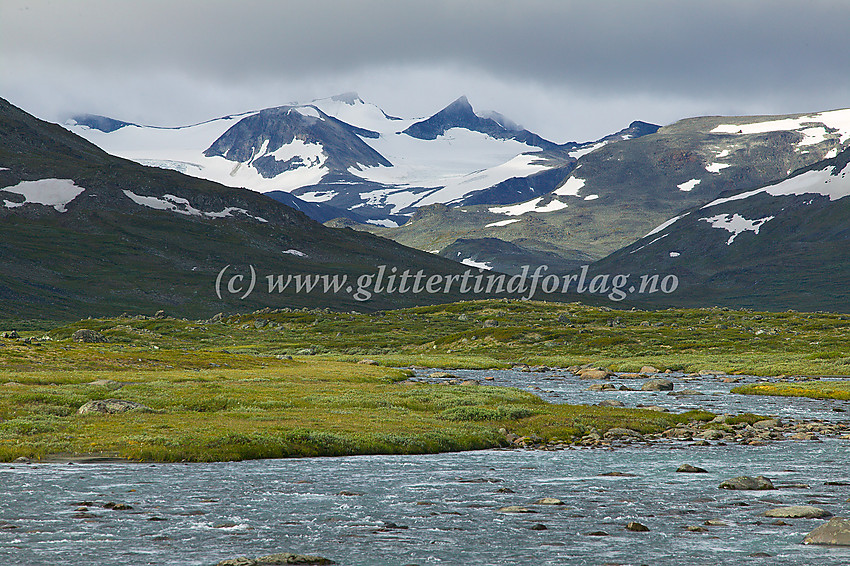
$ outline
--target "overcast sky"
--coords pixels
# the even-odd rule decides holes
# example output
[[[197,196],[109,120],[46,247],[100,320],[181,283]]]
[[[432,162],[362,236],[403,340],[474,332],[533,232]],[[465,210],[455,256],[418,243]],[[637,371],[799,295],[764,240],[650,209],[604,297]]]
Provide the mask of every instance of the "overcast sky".
[[[770,114],[805,112],[850,107],[850,60],[848,54],[850,0],[617,0],[454,0],[432,1],[380,0],[186,1],[0,0],[0,96],[42,118],[57,121],[74,113],[95,113],[144,124],[181,125],[223,115],[355,91],[389,113],[406,117],[430,115],[464,93],[477,110],[496,110],[552,141],[584,141],[601,137],[637,119],[662,124],[695,115]]]

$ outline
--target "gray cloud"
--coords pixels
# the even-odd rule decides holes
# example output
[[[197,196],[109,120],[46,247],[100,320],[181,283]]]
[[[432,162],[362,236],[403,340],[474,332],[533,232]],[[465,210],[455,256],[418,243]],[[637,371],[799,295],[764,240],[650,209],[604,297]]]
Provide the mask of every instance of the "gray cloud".
[[[67,2],[5,0],[0,8],[1,95],[47,119],[78,110],[108,114],[131,120],[180,123],[255,107],[275,105],[354,89],[393,113],[427,114],[461,94],[468,94],[476,107],[496,109],[540,132],[560,140],[592,138],[637,118],[665,123],[692,114],[773,113],[808,111],[850,106],[850,65],[846,57],[846,22],[850,21],[850,3],[842,1],[722,0],[695,2],[677,0],[593,1],[528,0],[520,1],[448,0],[425,2],[403,0],[225,1]]]

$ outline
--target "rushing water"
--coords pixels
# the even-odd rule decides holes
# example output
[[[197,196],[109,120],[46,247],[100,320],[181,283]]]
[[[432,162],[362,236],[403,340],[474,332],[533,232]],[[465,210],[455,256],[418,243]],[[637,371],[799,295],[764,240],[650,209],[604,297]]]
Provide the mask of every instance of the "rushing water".
[[[716,445],[700,447],[674,441],[620,448],[549,451],[502,450],[419,456],[374,456],[203,464],[74,464],[3,465],[0,469],[0,564],[14,564],[212,564],[225,558],[291,552],[322,555],[342,564],[503,564],[798,565],[850,565],[850,548],[801,546],[801,538],[824,520],[786,519],[782,527],[760,514],[779,505],[814,504],[842,517],[850,514],[849,440],[827,439],[823,441],[784,441],[761,446]],[[746,398],[724,401],[724,391],[713,392],[715,379],[687,386],[710,393],[695,404],[720,403],[717,410],[801,415],[801,411],[842,420],[846,414],[832,411],[844,405],[793,399]],[[499,382],[543,388],[560,400],[594,402],[582,385],[548,375],[489,372],[464,372],[464,377],[494,375]],[[769,476],[780,489],[766,493],[718,490],[721,480],[744,474]],[[682,407],[678,399],[654,393],[621,392],[628,405],[669,403]],[[682,462],[708,468],[709,474],[675,473]],[[507,505],[523,505],[537,513],[508,514],[497,511]],[[722,520],[726,526],[706,526],[707,532],[689,532],[687,526],[702,526],[706,520]],[[632,519],[649,527],[650,532],[630,532],[623,528]],[[565,506],[534,505],[541,496],[563,499]],[[102,508],[108,502],[129,504],[132,510],[113,510]],[[78,516],[79,503],[87,502],[89,516]],[[536,524],[546,525],[546,530],[531,530]],[[612,471],[631,475],[604,476]],[[591,393],[609,399],[612,393]]]

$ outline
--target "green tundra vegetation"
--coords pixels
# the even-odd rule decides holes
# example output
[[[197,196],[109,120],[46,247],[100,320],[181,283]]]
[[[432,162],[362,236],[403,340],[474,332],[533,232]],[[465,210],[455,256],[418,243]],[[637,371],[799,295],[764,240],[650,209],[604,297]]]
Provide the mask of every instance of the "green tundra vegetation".
[[[829,313],[773,313],[720,309],[641,311],[569,304],[488,300],[364,314],[301,309],[265,310],[202,321],[157,317],[121,317],[64,323],[26,321],[0,322],[0,336],[15,329],[20,337],[0,338],[0,460],[61,454],[94,454],[153,461],[207,461],[290,456],[436,452],[506,446],[505,429],[522,437],[535,435],[544,441],[575,441],[592,429],[602,433],[615,426],[647,433],[659,432],[678,423],[713,418],[705,412],[674,414],[635,409],[549,404],[529,392],[511,388],[413,383],[406,380],[412,366],[448,368],[504,368],[520,363],[565,367],[588,363],[622,371],[638,371],[643,365],[688,372],[704,369],[755,375],[846,375],[850,369],[849,316]],[[151,410],[113,415],[78,415],[77,409],[90,400],[119,399],[140,403]],[[772,394],[846,396],[849,383],[830,380],[773,388]],[[107,338],[105,343],[77,343],[71,336],[79,329],[92,329]],[[741,389],[741,393],[766,393],[758,387]],[[379,365],[357,364],[366,357]]]

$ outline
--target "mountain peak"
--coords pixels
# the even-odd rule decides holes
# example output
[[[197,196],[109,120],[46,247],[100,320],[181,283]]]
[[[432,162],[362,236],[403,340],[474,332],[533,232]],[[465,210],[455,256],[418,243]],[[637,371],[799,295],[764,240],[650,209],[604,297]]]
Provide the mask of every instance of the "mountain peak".
[[[445,108],[447,109],[452,108],[461,108],[468,109],[472,112],[472,107],[466,95],[462,95]]]
[[[485,134],[496,139],[512,139],[536,148],[547,149],[558,147],[553,143],[548,141],[535,134],[523,129],[500,114],[494,112],[483,115],[476,114],[466,96],[462,96],[429,118],[413,124],[402,132],[415,138],[426,140],[433,140],[442,135],[449,129],[458,128]]]
[[[345,103],[352,106],[358,103],[365,103],[359,96],[357,92],[351,91],[332,96],[331,100]]]

